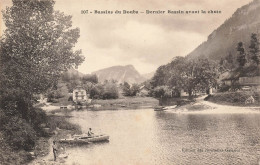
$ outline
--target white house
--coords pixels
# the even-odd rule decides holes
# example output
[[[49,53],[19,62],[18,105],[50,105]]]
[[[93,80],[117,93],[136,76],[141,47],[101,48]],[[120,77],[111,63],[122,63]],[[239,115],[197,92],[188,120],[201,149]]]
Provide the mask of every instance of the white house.
[[[77,86],[77,87],[73,89],[73,100],[74,102],[78,101],[82,102],[80,101],[86,101],[87,100],[87,96],[86,91],[83,87],[79,86]]]

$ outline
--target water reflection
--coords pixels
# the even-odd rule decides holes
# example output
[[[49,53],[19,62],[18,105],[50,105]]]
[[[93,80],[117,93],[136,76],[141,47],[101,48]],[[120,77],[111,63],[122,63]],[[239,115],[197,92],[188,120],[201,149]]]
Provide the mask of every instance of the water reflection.
[[[219,115],[181,114],[162,112],[155,112],[152,110],[123,110],[119,111],[90,111],[72,112],[73,117],[69,120],[80,125],[86,133],[89,127],[93,128],[94,132],[101,132],[110,135],[110,141],[107,143],[92,144],[84,146],[76,146],[67,148],[69,155],[67,162],[69,164],[131,164],[200,164],[256,164],[260,153],[258,153],[260,132],[259,131],[260,122],[259,120],[260,114],[227,114]]]

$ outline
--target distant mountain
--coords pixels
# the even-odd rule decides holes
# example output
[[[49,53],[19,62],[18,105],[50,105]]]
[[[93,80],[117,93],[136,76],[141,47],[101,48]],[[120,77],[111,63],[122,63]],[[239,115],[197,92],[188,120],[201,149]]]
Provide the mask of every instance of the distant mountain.
[[[144,74],[142,74],[143,77],[148,80],[149,79],[150,79],[154,76],[155,72],[155,71],[152,72]]]
[[[94,72],[92,72],[92,74],[96,74],[98,78],[99,82],[103,82],[106,80],[115,80],[119,82],[117,83],[122,83],[127,82],[132,84],[135,83],[140,83],[145,81],[146,79],[142,76],[140,74],[134,67],[133,65],[127,65],[125,66],[114,66],[96,71]]]
[[[218,28],[211,33],[208,37],[207,41],[203,43],[190,53],[187,57],[192,59],[200,57],[205,57],[214,60],[219,60],[224,57],[231,53],[233,56],[237,54],[236,47],[238,42],[243,41],[245,49],[248,49],[250,42],[251,33],[258,33],[259,38],[260,26],[260,0],[254,0],[254,1],[238,9],[232,16],[232,17],[227,20]]]

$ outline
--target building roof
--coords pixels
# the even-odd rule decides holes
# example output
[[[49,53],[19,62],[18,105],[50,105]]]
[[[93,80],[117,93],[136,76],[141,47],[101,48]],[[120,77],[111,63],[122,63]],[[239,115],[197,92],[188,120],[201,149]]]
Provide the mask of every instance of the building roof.
[[[83,87],[78,85],[79,86],[77,86],[72,90],[76,90],[85,89]]]
[[[256,86],[260,85],[260,76],[256,76],[252,77],[240,77],[239,80],[240,85],[251,86],[253,86],[258,85]]]
[[[139,90],[146,89],[147,90],[151,90],[149,88],[144,85],[140,87]]]
[[[230,80],[238,80],[240,75],[240,73],[235,71],[229,71],[231,72],[226,72],[220,75],[220,79],[223,81]]]

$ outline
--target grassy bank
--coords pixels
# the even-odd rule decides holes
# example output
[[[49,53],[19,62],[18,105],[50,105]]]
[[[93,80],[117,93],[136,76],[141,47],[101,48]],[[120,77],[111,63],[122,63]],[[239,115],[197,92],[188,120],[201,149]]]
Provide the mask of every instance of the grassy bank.
[[[179,109],[186,109],[188,111],[203,111],[204,110],[211,109],[211,107],[200,103],[196,103],[194,104],[189,104],[179,107]]]
[[[207,101],[210,101],[215,103],[227,105],[244,106],[260,106],[260,103],[259,92],[243,91],[240,91],[236,92],[232,92],[218,93],[211,95],[206,98]],[[246,104],[246,100],[252,95],[255,100],[255,102],[250,104]]]
[[[21,137],[13,137],[12,141],[4,136],[6,130],[2,129],[1,128],[0,135],[0,160],[1,164],[5,165],[14,164],[27,164],[35,158],[43,157],[47,155],[50,151],[49,149],[51,144],[49,143],[49,139],[52,138],[52,140],[56,140],[60,139],[69,134],[77,134],[81,133],[81,130],[79,126],[71,123],[64,116],[60,116],[50,115],[51,116],[47,116],[46,121],[42,126],[42,134],[36,134],[35,141],[32,143],[35,143],[33,148],[29,150],[22,149],[22,148],[18,149],[13,146],[12,144],[16,138],[21,141],[23,142],[26,137],[22,136],[21,130],[18,130],[12,129],[13,131],[17,131],[16,133],[17,135],[21,134]],[[21,126],[22,129],[26,130],[28,129]]]
[[[151,108],[156,106],[160,103],[159,102],[157,99],[150,97],[125,97],[123,98],[107,100],[92,100],[92,102],[91,104],[95,106],[91,108],[93,109],[98,110],[111,110],[126,109],[130,109],[147,108]],[[99,107],[94,105],[100,105]]]
[[[164,98],[159,100],[159,104],[162,106],[171,106],[175,105],[182,106],[193,103],[195,100],[193,99],[197,97],[194,96],[193,98],[189,98],[188,96],[183,96],[185,97],[178,97],[168,98]]]

